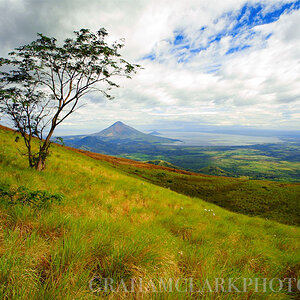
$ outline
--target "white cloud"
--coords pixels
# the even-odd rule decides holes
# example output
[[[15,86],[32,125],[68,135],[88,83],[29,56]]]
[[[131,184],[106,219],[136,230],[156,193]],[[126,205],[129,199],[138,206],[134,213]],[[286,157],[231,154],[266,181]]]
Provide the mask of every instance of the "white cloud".
[[[300,66],[300,25],[299,10],[283,16],[276,22],[252,28],[255,33],[249,40],[247,30],[236,36],[223,36],[219,42],[209,44],[209,38],[226,29],[234,28],[237,22],[234,17],[246,1],[242,0],[210,1],[189,0],[185,1],[173,0],[132,0],[128,1],[114,0],[92,0],[88,2],[81,0],[40,1],[36,0],[8,1],[0,0],[1,17],[0,26],[8,28],[0,34],[2,47],[1,54],[4,55],[9,49],[32,40],[37,31],[62,38],[68,36],[71,31],[84,27],[95,30],[103,26],[107,28],[113,39],[125,37],[127,46],[121,51],[128,60],[141,63],[145,69],[141,71],[130,81],[121,82],[122,88],[114,91],[116,98],[113,102],[106,101],[99,95],[90,95],[90,103],[61,127],[78,129],[82,126],[93,132],[119,119],[135,124],[152,124],[161,119],[168,121],[180,120],[194,122],[201,124],[238,125],[273,127],[299,128]],[[188,59],[186,63],[178,63],[178,58],[174,53],[174,46],[170,42],[174,39],[176,30],[183,33],[190,48],[180,50],[183,56]],[[264,13],[291,1],[258,1],[265,4]],[[250,48],[229,55],[225,55],[230,48],[248,44]],[[138,60],[153,52],[158,56],[160,60]],[[205,44],[206,49],[191,56],[190,50],[198,47]],[[246,2],[252,5],[259,3],[255,0]],[[272,34],[268,40],[264,40],[268,34]],[[204,31],[199,31],[203,26],[207,26]],[[224,14],[231,11],[233,16]]]

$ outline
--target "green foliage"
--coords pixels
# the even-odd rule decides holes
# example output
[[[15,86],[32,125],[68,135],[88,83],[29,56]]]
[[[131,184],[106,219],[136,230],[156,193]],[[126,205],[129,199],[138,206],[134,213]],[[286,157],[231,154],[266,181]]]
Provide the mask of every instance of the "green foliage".
[[[55,142],[63,146],[65,146],[64,139],[61,137],[56,137],[55,140]]]
[[[63,200],[63,196],[59,194],[52,194],[47,191],[43,190],[39,190],[31,191],[27,187],[23,186],[19,186],[18,188],[13,188],[8,185],[0,185],[0,199],[1,203],[11,205],[27,205],[34,208],[47,208],[54,202],[59,203]]]

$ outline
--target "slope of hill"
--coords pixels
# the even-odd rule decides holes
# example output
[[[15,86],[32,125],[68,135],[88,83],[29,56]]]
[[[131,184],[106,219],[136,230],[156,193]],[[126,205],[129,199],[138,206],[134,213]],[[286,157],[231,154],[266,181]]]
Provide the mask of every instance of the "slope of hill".
[[[73,151],[77,151],[95,159],[107,162],[111,166],[126,174],[146,180],[152,183],[191,197],[196,197],[218,205],[232,211],[252,216],[259,216],[268,219],[274,220],[285,224],[296,225],[300,226],[300,183],[285,183],[257,180],[249,180],[246,178],[235,178],[220,176],[214,176],[194,173],[174,168],[174,166],[167,163],[166,165],[159,164],[159,160],[154,163],[145,163],[122,158],[118,158],[85,151],[78,150],[70,148]]]
[[[215,289],[215,278],[223,278],[228,283],[229,278],[236,278],[235,286],[242,291],[244,282],[237,278],[299,278],[300,232],[299,228],[257,218],[252,218],[230,212],[199,199],[191,198],[126,175],[104,160],[97,160],[55,145],[49,158],[47,170],[40,173],[27,168],[27,160],[18,153],[15,142],[15,133],[0,129],[0,184],[7,193],[0,198],[0,294],[2,299],[94,299],[98,298],[123,299],[152,299],[156,298],[189,299],[200,297],[209,299],[213,296],[219,299],[296,299],[300,295],[293,280],[290,293],[286,281],[280,291],[272,291],[268,284],[266,292],[259,288],[259,292],[255,292],[255,286],[251,284],[243,294],[236,291],[212,293],[202,287],[208,280]],[[160,293],[155,292],[152,284],[158,283],[160,278],[178,280],[180,291],[186,288],[183,278],[194,278],[193,291],[181,292],[177,291]],[[89,287],[90,280],[95,277],[112,278],[114,291],[92,293]],[[42,199],[52,199],[48,206],[36,206],[28,200],[38,192],[47,190],[48,194],[38,193]],[[124,293],[124,283],[130,291],[131,278],[142,278],[142,283],[133,287],[133,293]],[[14,195],[17,188],[19,195],[12,198],[6,195]],[[59,194],[63,197],[60,202],[55,194]],[[18,147],[22,150],[22,143],[17,143]]]
[[[163,160],[148,160],[150,161],[145,161],[145,163],[150,164],[151,164],[155,165],[169,168],[174,169],[179,169],[179,168],[171,163],[168,162]]]
[[[199,169],[199,173],[208,174],[208,175],[223,176],[231,176],[231,173],[224,170],[218,167],[214,166],[209,166]]]

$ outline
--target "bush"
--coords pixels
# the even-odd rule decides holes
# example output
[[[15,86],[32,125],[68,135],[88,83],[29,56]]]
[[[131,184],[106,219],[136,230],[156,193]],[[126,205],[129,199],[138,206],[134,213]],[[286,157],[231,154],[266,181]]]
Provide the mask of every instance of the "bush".
[[[54,201],[60,203],[64,197],[60,194],[52,194],[47,191],[42,190],[38,190],[34,191],[28,189],[27,187],[21,186],[17,188],[12,188],[8,185],[0,185],[0,202],[5,204],[12,205],[25,205],[40,209],[49,207]]]

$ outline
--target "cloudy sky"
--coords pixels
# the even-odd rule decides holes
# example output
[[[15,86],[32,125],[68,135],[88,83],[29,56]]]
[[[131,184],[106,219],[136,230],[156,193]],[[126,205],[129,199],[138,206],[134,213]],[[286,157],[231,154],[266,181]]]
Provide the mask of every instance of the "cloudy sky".
[[[131,79],[120,83],[121,87],[113,92],[115,99],[110,101],[103,99],[101,95],[94,94],[85,98],[87,104],[69,119],[59,129],[59,133],[84,133],[98,131],[116,121],[121,120],[140,129],[163,128],[179,128],[182,124],[193,127],[198,125],[243,126],[291,130],[300,129],[300,1],[276,0],[247,1],[241,0],[67,0],[0,0],[0,44],[0,55],[4,56],[13,48],[32,41],[38,32],[62,39],[70,36],[73,30],[88,28],[96,30],[103,26],[108,30],[111,40],[125,38],[126,42],[121,54],[131,62],[140,64],[145,68]]]

